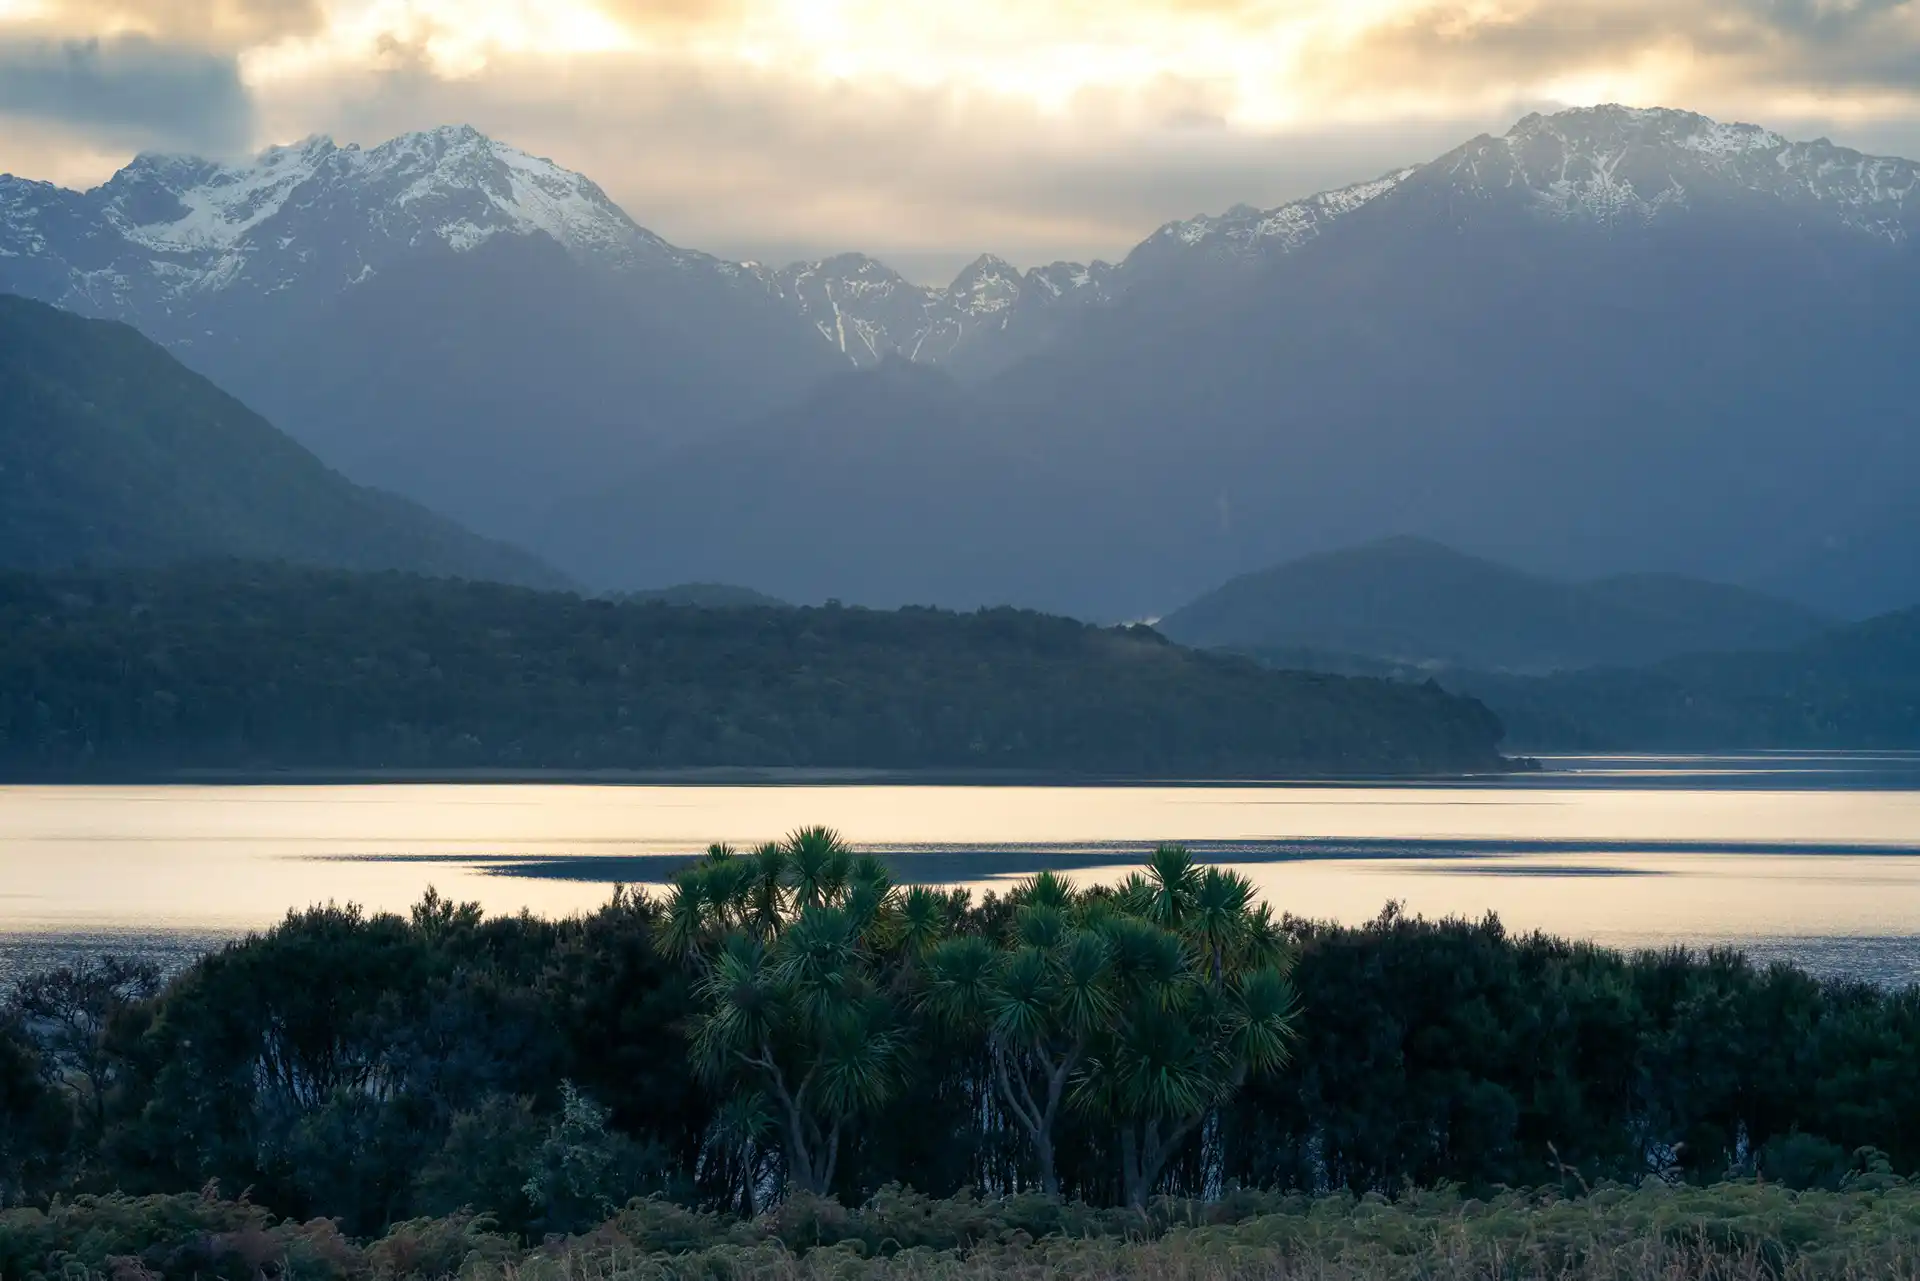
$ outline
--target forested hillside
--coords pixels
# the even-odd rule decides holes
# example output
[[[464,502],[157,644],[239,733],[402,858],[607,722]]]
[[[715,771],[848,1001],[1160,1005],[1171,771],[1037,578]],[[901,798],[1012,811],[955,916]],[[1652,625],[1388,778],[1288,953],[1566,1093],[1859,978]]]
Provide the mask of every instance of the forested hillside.
[[[478,536],[406,500],[349,482],[269,423],[126,325],[81,318],[39,303],[0,294],[0,566],[40,570],[76,565],[152,564],[222,555],[359,569],[393,569],[552,586],[565,580],[530,554]]]
[[[647,602],[622,603],[476,583],[240,565],[207,565],[146,573],[0,577],[0,761],[14,774],[187,767],[522,768],[547,769],[788,766],[1230,776],[1499,770],[1499,723],[1479,704],[1426,687],[1264,669],[1253,661],[1180,649],[1148,629],[1105,629],[1028,612],[757,608],[702,609]]]
[[[1837,629],[1785,652],[1696,654],[1641,668],[1599,668],[1532,679],[1459,672],[1446,683],[1482,698],[1498,710],[1514,742],[1528,748],[1677,749],[1771,748],[1920,749],[1920,609],[1912,609]]]

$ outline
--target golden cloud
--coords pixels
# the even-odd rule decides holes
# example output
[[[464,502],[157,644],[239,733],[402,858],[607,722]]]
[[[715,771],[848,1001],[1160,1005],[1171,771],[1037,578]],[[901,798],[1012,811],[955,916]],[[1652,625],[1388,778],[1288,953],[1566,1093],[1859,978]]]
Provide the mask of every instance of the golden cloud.
[[[1568,86],[1616,86],[1639,90],[1626,96],[1680,106],[1745,99],[1757,110],[1783,93],[1798,91],[1824,94],[1920,92],[1920,9],[1908,0],[1678,0],[1510,0],[1497,4],[1430,3],[1410,5],[1342,38],[1317,43],[1303,62],[1303,83],[1312,95],[1328,101],[1421,95],[1444,104],[1475,94],[1552,95]]]

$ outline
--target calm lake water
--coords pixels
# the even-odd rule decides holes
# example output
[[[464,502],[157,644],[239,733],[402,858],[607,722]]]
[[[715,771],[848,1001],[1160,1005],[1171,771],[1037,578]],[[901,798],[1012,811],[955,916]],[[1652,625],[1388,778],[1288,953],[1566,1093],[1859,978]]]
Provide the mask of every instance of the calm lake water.
[[[1041,867],[1115,879],[1160,840],[1175,840],[1248,874],[1277,908],[1303,916],[1363,922],[1392,900],[1426,916],[1499,914],[1513,929],[1539,929],[1625,947],[1729,943],[1828,973],[1891,982],[1920,981],[1920,754],[1762,755],[1731,757],[1553,758],[1542,775],[1465,782],[1094,787],[861,785],[655,786],[488,784],[273,786],[0,787],[0,979],[89,949],[137,952],[175,963],[308,904],[333,901],[401,911],[430,886],[498,912],[565,913],[593,908],[617,882],[656,883],[712,840],[749,845],[810,823],[831,824],[857,845],[889,856],[903,879],[1001,888]]]

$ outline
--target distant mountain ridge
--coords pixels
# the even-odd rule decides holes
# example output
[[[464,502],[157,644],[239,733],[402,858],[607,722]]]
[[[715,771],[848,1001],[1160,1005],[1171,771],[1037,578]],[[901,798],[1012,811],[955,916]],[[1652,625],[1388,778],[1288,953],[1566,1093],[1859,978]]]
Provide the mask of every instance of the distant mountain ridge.
[[[1064,320],[1087,309],[1111,306],[1136,289],[1173,282],[1185,288],[1299,249],[1344,216],[1390,190],[1416,170],[1407,170],[1264,210],[1241,204],[1216,217],[1205,215],[1165,224],[1118,263],[1062,261],[1022,271],[1000,257],[982,254],[944,288],[914,285],[874,258],[854,253],[774,270],[753,266],[753,274],[861,369],[895,354],[918,363],[943,364],[974,375],[992,372],[1043,349]]]
[[[485,532],[531,545],[602,587],[719,576],[807,600],[923,575],[967,594],[1108,619],[1143,616],[1257,565],[1410,527],[1567,577],[1592,578],[1627,563],[1769,588],[1855,617],[1920,599],[1920,561],[1904,478],[1920,470],[1920,442],[1899,423],[1920,394],[1916,165],[1683,112],[1601,106],[1527,118],[1434,160],[1302,201],[1168,223],[1115,265],[1062,263],[1023,272],[987,255],[944,289],[923,289],[861,254],[784,267],[731,263],[668,244],[620,211],[588,180],[463,128],[433,130],[362,150],[318,139],[235,166],[147,156],[87,194],[0,179],[0,287],[136,324],[354,478],[400,491]],[[811,462],[852,502],[903,514],[860,545],[803,527],[728,530],[733,547],[776,545],[791,578],[767,579],[629,509],[662,493],[706,492],[799,429],[830,452]],[[837,449],[851,438],[804,423],[824,407],[873,424],[912,407],[885,378],[820,397],[827,379],[897,357],[943,366],[963,383],[905,466],[943,457],[985,485],[994,506],[912,470],[943,524],[897,503],[898,479]]]
[[[1812,638],[1832,622],[1809,609],[1742,589],[1670,575],[1627,575],[1585,583],[1557,581],[1466,555],[1428,539],[1399,537],[1287,563],[1233,580],[1161,620],[1160,630],[1182,644],[1247,651],[1316,650],[1420,667],[1540,672],[1603,665],[1641,665],[1692,652],[1745,649],[1780,649]]]
[[[639,225],[588,178],[461,125],[403,135],[368,149],[319,136],[266,150],[250,163],[227,164],[186,156],[142,153],[104,185],[83,193],[0,174],[0,253],[30,264],[15,284],[21,291],[72,309],[134,320],[166,343],[204,342],[199,316],[287,291],[324,295],[362,286],[400,257],[438,249],[467,254],[498,238],[545,235],[580,260],[616,274],[672,274],[764,294],[854,367],[868,367],[888,355],[987,371],[1028,353],[1044,338],[1052,315],[1112,303],[1134,285],[1187,263],[1242,264],[1293,249],[1407,176],[1410,170],[1266,210],[1246,206],[1165,225],[1119,264],[1058,262],[1023,271],[993,254],[982,254],[944,288],[915,285],[876,259],[856,253],[780,266],[734,262],[675,246]]]
[[[354,485],[132,329],[118,323],[87,320],[39,303],[0,294],[0,567],[46,571],[77,565],[140,565],[218,559],[275,560],[359,570],[393,569],[549,587],[564,585],[564,578],[526,552],[480,538],[403,499]]]

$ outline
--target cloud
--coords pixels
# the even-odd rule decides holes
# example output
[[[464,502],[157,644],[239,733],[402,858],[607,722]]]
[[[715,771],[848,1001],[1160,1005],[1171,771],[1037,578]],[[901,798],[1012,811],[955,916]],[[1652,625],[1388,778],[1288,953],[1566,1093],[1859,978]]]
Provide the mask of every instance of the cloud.
[[[75,35],[143,35],[156,40],[234,51],[273,40],[315,32],[327,18],[320,0],[47,0],[35,13],[35,24]]]
[[[0,115],[52,123],[75,135],[131,147],[168,147],[223,152],[250,145],[253,133],[252,106],[233,57],[165,43],[140,35],[109,39],[0,39]]]
[[[1344,37],[1319,43],[1305,63],[1310,91],[1334,101],[1386,95],[1443,102],[1492,93],[1540,93],[1561,85],[1623,85],[1670,105],[1706,107],[1743,101],[1755,112],[1798,98],[1869,99],[1877,103],[1920,96],[1920,7],[1911,0],[1509,0],[1505,4],[1416,3]]]

